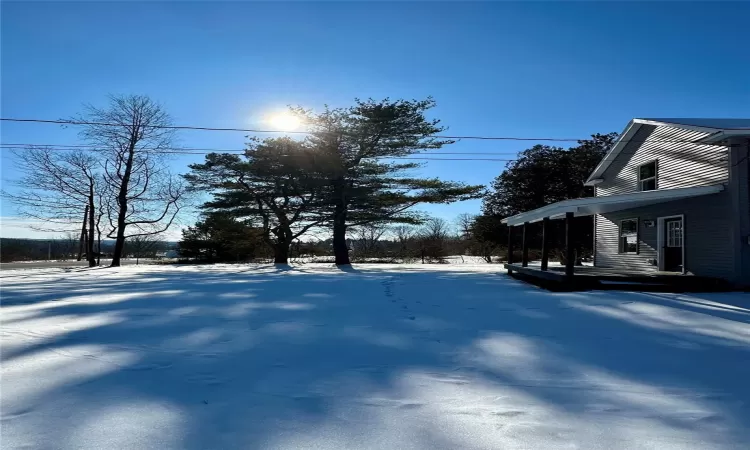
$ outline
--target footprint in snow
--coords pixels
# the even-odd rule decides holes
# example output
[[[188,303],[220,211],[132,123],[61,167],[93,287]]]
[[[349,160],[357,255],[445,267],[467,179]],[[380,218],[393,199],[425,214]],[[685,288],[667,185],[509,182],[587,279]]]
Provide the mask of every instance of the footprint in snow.
[[[205,353],[198,353],[194,355],[197,357],[203,359],[216,359],[221,357],[221,354],[217,353],[207,352],[203,352]]]
[[[216,375],[208,373],[202,374],[196,374],[186,377],[185,380],[190,383],[207,385],[214,386],[224,384],[228,381],[227,379]]]
[[[135,371],[145,371],[166,369],[172,367],[174,363],[167,361],[158,361],[152,362],[141,363],[130,366],[125,367],[126,370]]]
[[[517,417],[523,415],[527,414],[526,413],[522,411],[495,411],[490,414],[497,416],[510,418],[514,417]]]
[[[423,403],[415,402],[405,402],[398,406],[399,409],[415,409],[423,407],[424,405]]]

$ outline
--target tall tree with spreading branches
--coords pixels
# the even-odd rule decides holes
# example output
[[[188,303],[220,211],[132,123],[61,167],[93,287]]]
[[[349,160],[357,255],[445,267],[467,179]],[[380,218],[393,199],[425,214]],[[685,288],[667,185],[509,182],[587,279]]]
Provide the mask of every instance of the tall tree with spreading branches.
[[[40,223],[37,228],[49,231],[71,231],[75,229],[81,230],[81,240],[86,242],[85,251],[90,268],[98,265],[94,249],[94,238],[96,218],[99,213],[100,193],[102,179],[99,161],[94,154],[82,151],[72,152],[57,151],[47,147],[35,147],[14,153],[17,167],[23,175],[19,183],[20,190],[15,193],[3,192],[3,196],[18,206],[20,215]]]
[[[206,213],[195,225],[182,230],[182,238],[179,243],[179,256],[212,262],[244,261],[252,259],[261,254],[265,254],[266,245],[262,238],[262,232],[257,228],[252,226],[252,220],[239,220],[227,213],[221,212]]]
[[[611,148],[618,137],[617,133],[591,135],[591,139],[578,141],[578,145],[567,149],[544,145],[536,145],[520,153],[518,159],[508,163],[504,171],[492,183],[490,192],[485,196],[483,204],[483,216],[478,217],[474,229],[480,235],[496,236],[506,240],[507,230],[505,225],[498,227],[494,225],[488,230],[487,224],[499,224],[502,218],[564,200],[594,196],[594,189],[583,185],[585,181],[604,156]],[[575,217],[576,224],[574,238],[576,244],[579,264],[583,253],[590,252],[593,239],[593,217]],[[562,239],[562,221],[553,221],[553,234],[562,255],[564,243]],[[540,236],[532,236],[532,242],[540,241]]]
[[[164,160],[174,140],[174,130],[170,128],[171,119],[163,108],[145,95],[112,96],[108,106],[104,108],[88,106],[83,115],[74,120],[84,123],[80,136],[95,147],[103,159],[104,182],[114,197],[113,201],[106,202],[110,230],[107,237],[115,238],[115,247],[111,265],[119,267],[126,239],[130,237],[158,234],[169,229],[183,205],[185,191],[179,178],[172,176],[166,168]]]
[[[285,138],[273,138],[262,141],[251,140],[244,156],[214,153],[207,155],[204,163],[190,165],[191,173],[184,175],[194,190],[213,192],[213,199],[204,205],[204,209],[210,212],[223,212],[239,219],[250,219],[260,224],[264,241],[274,249],[274,262],[281,264],[288,263],[290,247],[293,241],[312,228],[320,225],[328,220],[324,207],[328,188],[323,164],[319,154],[308,143]]]
[[[483,187],[431,178],[413,177],[413,170],[421,166],[416,163],[395,162],[393,159],[424,151],[439,149],[453,141],[433,136],[444,130],[437,120],[427,118],[426,114],[436,103],[430,98],[425,100],[355,100],[355,105],[347,108],[327,109],[318,114],[297,108],[293,112],[301,116],[311,132],[308,141],[326,163],[330,220],[332,224],[334,254],[336,265],[350,264],[348,248],[346,243],[347,229],[372,223],[399,223],[418,224],[425,219],[411,208],[421,203],[446,203],[480,197]]]

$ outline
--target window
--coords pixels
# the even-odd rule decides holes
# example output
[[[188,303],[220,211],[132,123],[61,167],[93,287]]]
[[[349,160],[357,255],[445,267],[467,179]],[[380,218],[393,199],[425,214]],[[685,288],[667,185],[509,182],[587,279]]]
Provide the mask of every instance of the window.
[[[682,241],[683,237],[682,230],[682,220],[671,220],[667,222],[667,247],[682,247],[683,245]]]
[[[620,222],[620,253],[637,253],[638,249],[638,219],[627,219]]]
[[[657,163],[658,162],[654,161],[649,163],[639,166],[638,170],[638,174],[639,190],[644,191],[657,190]]]

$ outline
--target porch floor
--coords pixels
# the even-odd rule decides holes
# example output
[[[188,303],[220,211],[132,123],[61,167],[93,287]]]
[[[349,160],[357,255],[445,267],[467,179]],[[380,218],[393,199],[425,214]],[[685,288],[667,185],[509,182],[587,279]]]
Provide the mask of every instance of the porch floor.
[[[587,266],[576,266],[571,280],[565,276],[565,266],[550,266],[547,271],[542,271],[540,266],[531,266],[524,267],[519,263],[505,264],[505,268],[514,273],[512,275],[549,289],[560,290],[603,289],[616,289],[674,291],[714,291],[727,289],[727,283],[720,279],[673,272],[651,272],[635,271]]]

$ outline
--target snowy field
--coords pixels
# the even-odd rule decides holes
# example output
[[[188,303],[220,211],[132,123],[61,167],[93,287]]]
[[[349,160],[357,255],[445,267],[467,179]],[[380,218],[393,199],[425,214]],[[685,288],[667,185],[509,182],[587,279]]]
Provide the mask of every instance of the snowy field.
[[[1,447],[5,449],[228,449],[232,448],[399,449],[698,449],[749,448],[750,424],[750,295],[737,293],[676,295],[617,292],[551,293],[506,277],[497,265],[362,265],[344,272],[328,265],[305,265],[284,269],[270,265],[154,266],[70,270],[48,269],[3,272],[0,314],[2,328]]]

